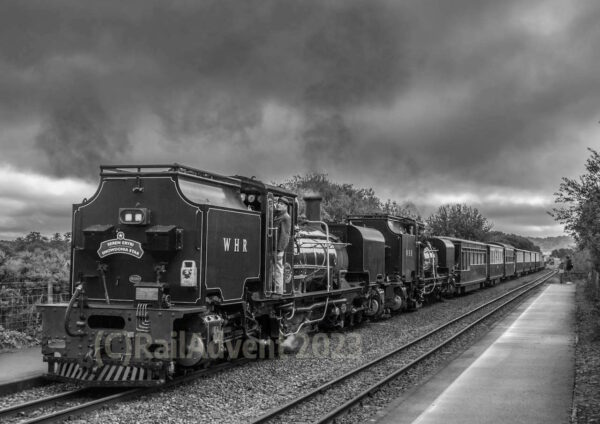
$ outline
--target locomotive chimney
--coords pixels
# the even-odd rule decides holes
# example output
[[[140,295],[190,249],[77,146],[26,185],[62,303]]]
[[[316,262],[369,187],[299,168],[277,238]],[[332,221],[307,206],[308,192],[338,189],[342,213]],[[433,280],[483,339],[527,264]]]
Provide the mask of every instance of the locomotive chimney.
[[[319,195],[308,195],[303,198],[306,206],[306,218],[310,221],[321,221],[321,205],[322,197]]]

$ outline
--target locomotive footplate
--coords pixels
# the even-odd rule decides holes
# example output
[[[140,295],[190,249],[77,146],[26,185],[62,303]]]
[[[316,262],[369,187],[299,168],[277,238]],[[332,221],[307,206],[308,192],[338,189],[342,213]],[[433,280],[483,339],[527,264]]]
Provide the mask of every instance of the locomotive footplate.
[[[296,300],[304,302],[308,302],[316,300],[322,300],[328,297],[333,298],[350,294],[354,294],[358,295],[363,294],[367,291],[369,287],[376,287],[375,282],[369,285],[330,290],[330,291],[325,290],[308,292],[279,295],[272,297],[261,297],[259,293],[254,293],[252,300],[255,302],[259,302],[265,304],[273,304],[280,303],[283,301],[287,301],[287,302]]]
[[[154,309],[139,305],[133,310],[130,304],[104,304],[91,302],[81,309],[76,307],[68,311],[68,304],[57,304],[39,305],[43,318],[43,326],[42,353],[48,365],[48,378],[61,381],[83,382],[87,385],[153,386],[162,384],[173,375],[178,353],[184,350],[179,340],[185,339],[177,328],[177,321],[185,316],[195,315],[202,316],[206,314],[206,307],[173,307],[169,309]]]

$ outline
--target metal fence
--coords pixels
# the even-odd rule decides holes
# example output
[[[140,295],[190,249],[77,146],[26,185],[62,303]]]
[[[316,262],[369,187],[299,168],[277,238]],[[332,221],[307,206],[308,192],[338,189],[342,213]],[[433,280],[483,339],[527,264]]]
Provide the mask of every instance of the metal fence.
[[[69,294],[60,287],[38,282],[2,282],[0,285],[0,325],[5,329],[18,331],[30,334],[35,334],[40,331],[41,319],[40,314],[35,306],[36,304],[68,301]]]

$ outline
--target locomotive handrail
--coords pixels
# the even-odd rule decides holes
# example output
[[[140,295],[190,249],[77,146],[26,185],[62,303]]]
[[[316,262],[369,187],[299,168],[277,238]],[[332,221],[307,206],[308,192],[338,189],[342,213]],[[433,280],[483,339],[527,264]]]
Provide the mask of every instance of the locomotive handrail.
[[[174,173],[180,175],[194,178],[213,183],[217,182],[237,188],[241,187],[241,180],[237,178],[216,174],[180,164],[175,163],[173,164],[142,165],[101,165],[100,167],[102,176],[125,174],[128,175],[133,175],[163,173]]]
[[[80,327],[75,333],[70,330],[70,318],[71,312],[76,302],[78,301],[81,312],[81,315],[83,315],[83,299],[80,299],[84,290],[83,284],[78,284],[70,300],[65,312],[64,323],[64,329],[66,334],[72,337],[81,337],[85,335],[85,334]],[[79,324],[82,319],[80,315],[80,320],[76,323]]]
[[[327,243],[327,244],[335,246],[341,246],[345,247],[351,245],[351,243],[338,242],[328,242],[325,241],[321,242],[299,242],[297,243],[303,247],[321,246]]]

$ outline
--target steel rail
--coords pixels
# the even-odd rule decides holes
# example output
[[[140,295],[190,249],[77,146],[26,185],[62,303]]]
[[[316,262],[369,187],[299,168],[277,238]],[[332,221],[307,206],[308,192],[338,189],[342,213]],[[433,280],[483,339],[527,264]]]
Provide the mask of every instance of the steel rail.
[[[18,422],[21,424],[48,423],[55,422],[95,410],[103,406],[136,397],[149,394],[193,380],[199,377],[214,374],[241,365],[251,360],[244,358],[236,361],[224,363],[213,367],[192,372],[188,374],[174,379],[160,386],[141,388],[134,388],[126,390],[122,388],[116,388],[117,392],[99,398],[66,408],[28,419]],[[13,406],[0,411],[0,417],[6,412],[6,416],[38,408],[46,404],[78,395],[84,392],[92,393],[92,388],[82,388],[69,392],[64,392],[59,394]]]
[[[330,422],[338,416],[345,412],[368,396],[370,396],[380,389],[381,387],[418,364],[455,340],[462,335],[507,305],[534,289],[543,284],[552,276],[556,274],[554,270],[543,276],[526,285],[528,287],[517,295],[498,306],[452,336],[404,366],[395,371],[344,403],[332,411],[312,423],[319,424]],[[512,290],[506,294],[514,292]]]
[[[552,271],[533,280],[507,292],[479,306],[424,334],[348,372],[292,400],[287,403],[272,409],[250,422],[253,424],[257,424],[266,422],[280,415],[286,411],[315,396],[328,390],[333,386],[343,382],[353,376],[368,369],[381,362],[411,347],[454,324],[479,311],[484,308],[505,298],[518,291],[524,292],[509,301],[508,303],[540,284],[552,276],[556,272]]]
[[[50,403],[61,400],[81,394],[84,392],[89,390],[89,388],[81,388],[73,390],[62,392],[57,394],[37,399],[19,404],[4,408],[0,410],[0,417],[6,417],[37,408]]]
[[[0,396],[2,396],[34,387],[48,384],[48,380],[45,379],[42,374],[36,376],[19,380],[10,381],[6,383],[0,384]]]

